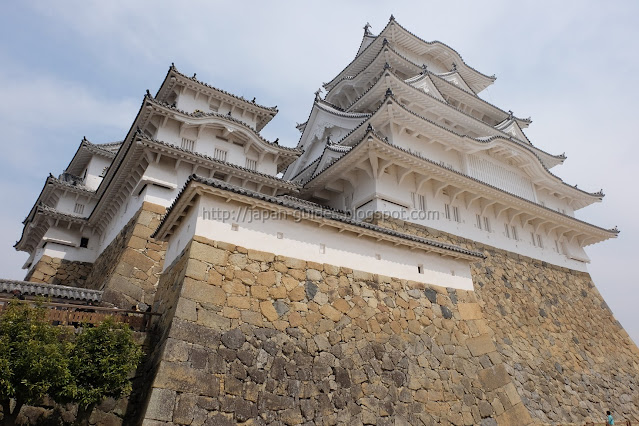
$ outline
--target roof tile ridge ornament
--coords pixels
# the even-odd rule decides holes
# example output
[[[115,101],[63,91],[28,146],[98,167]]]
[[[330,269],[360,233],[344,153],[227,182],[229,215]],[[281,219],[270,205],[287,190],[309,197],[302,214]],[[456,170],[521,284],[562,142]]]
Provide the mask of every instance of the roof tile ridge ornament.
[[[318,88],[318,90],[314,92],[315,97],[315,101],[320,101],[321,99],[321,93],[322,89],[320,88]]]
[[[396,20],[393,14],[391,14],[389,20],[389,22],[394,22]]]
[[[383,40],[382,45],[385,46],[389,45],[389,42],[387,38],[385,37]]]
[[[451,68],[451,72],[453,72],[457,71],[457,66],[456,62],[452,62]]]
[[[424,62],[422,65],[422,69],[421,74],[425,75],[426,74],[428,73],[427,65]]]
[[[363,28],[364,30],[364,36],[371,36],[372,34],[370,30],[371,26],[369,22],[367,22]]]
[[[393,92],[391,88],[390,87],[388,88],[387,89],[385,93],[386,98],[391,97],[393,96]]]
[[[389,70],[393,68],[392,67],[388,62],[385,62],[383,69],[385,70]]]

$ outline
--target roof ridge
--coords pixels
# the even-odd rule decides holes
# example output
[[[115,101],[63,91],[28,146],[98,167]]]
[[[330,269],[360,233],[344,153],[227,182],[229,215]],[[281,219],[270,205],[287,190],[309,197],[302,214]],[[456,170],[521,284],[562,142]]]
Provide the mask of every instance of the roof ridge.
[[[191,78],[178,70],[176,66],[172,63],[169,69],[169,72],[172,71],[184,78],[193,81],[213,90],[217,91],[225,95],[227,95],[236,99],[247,103],[261,109],[275,113],[279,112],[277,106],[269,107],[247,100],[243,96],[239,96],[222,89],[220,89],[202,81],[197,79],[195,73]]]

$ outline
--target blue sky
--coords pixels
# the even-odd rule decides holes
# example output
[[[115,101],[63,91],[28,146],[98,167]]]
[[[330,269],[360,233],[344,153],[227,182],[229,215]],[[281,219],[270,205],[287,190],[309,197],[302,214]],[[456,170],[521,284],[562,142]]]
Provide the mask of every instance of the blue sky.
[[[0,277],[22,279],[25,273],[20,269],[27,256],[11,248],[21,233],[21,223],[36,198],[48,173],[61,173],[84,136],[97,143],[123,139],[139,107],[146,88],[155,93],[171,62],[187,75],[196,72],[200,80],[266,105],[278,105],[280,113],[263,131],[264,136],[290,146],[296,144],[299,135],[294,124],[306,120],[315,89],[332,78],[352,59],[359,45],[365,22],[370,22],[374,34],[382,30],[392,12],[399,23],[426,40],[439,40],[455,48],[468,64],[485,73],[498,75],[496,83],[479,96],[521,117],[532,117],[533,123],[526,133],[535,145],[552,153],[566,152],[567,162],[552,170],[567,182],[592,191],[604,188],[605,202],[580,210],[577,217],[605,227],[620,226],[620,238],[586,248],[593,262],[589,268],[597,287],[635,342],[639,342],[638,279],[633,271],[638,259],[639,227],[636,220],[639,142],[636,134],[639,63],[638,2],[552,1],[423,1],[407,2],[355,1],[290,2],[286,1],[182,1],[60,1],[7,1],[0,3],[0,125],[3,154],[0,158],[0,191],[6,207],[0,211]]]

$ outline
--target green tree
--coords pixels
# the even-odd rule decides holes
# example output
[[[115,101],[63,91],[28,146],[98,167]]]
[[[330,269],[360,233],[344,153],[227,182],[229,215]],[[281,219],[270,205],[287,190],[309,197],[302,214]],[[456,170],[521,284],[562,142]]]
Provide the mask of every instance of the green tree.
[[[91,328],[85,328],[76,338],[69,359],[69,366],[72,373],[72,379],[66,387],[65,394],[66,399],[79,403],[78,418],[79,422],[86,423],[90,414],[95,406],[107,397],[112,397],[116,399],[130,392],[131,388],[130,374],[136,369],[142,358],[143,354],[140,345],[135,342],[130,328],[125,324],[108,319],[98,326]]]
[[[86,424],[94,406],[107,397],[119,398],[131,390],[130,374],[136,369],[143,356],[140,345],[135,342],[131,331],[127,325],[108,319],[96,327],[85,327],[76,335],[62,334],[61,328],[50,325],[46,320],[46,310],[40,306],[31,306],[23,302],[11,302],[0,316],[0,400],[3,410],[3,424],[14,425],[21,408],[24,404],[37,405],[46,394],[57,402],[75,402],[79,403],[78,422]],[[16,404],[11,411],[11,400]]]
[[[21,302],[11,302],[0,317],[0,399],[3,410],[3,424],[13,425],[23,405],[38,403],[46,394],[53,395],[58,394],[67,386],[71,379],[67,354],[70,345],[63,339],[60,331],[45,321],[46,310],[39,306],[33,307]],[[11,407],[11,399],[16,402],[12,411]]]

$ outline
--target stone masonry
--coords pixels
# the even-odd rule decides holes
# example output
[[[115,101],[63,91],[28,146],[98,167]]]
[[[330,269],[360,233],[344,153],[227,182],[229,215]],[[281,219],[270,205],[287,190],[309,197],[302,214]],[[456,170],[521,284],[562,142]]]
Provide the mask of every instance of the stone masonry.
[[[605,410],[611,410],[620,418],[639,420],[639,350],[615,318],[596,288],[589,274],[556,266],[413,224],[378,218],[374,223],[400,231],[440,240],[482,252],[487,258],[472,265],[471,270],[478,300],[488,327],[495,332],[494,340],[508,372],[513,378],[518,393],[527,409],[537,422],[554,424],[571,422],[602,421]]]
[[[162,339],[144,425],[307,424],[450,424],[463,425],[528,424],[532,421],[509,373],[513,369],[504,363],[474,292],[449,289],[251,250],[197,236],[161,278],[154,307],[164,313],[159,331]]]
[[[103,301],[122,308],[130,308],[140,302],[151,305],[153,300],[162,269],[166,248],[165,242],[155,240],[149,237],[157,229],[161,216],[165,213],[165,208],[155,204],[144,202],[141,208],[123,228],[118,235],[100,255],[96,261],[86,281],[86,287],[96,289],[104,290]]]
[[[33,269],[29,272],[25,278],[26,281],[61,285],[77,287],[84,287],[87,278],[92,268],[92,264],[87,262],[68,261],[63,259],[55,258],[45,255],[43,255]]]

